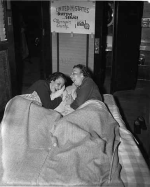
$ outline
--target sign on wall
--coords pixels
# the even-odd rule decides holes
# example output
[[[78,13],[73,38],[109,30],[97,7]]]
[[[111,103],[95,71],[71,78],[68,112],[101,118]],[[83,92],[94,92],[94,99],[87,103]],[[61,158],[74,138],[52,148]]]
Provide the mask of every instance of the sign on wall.
[[[66,33],[71,33],[90,34],[95,34],[95,2],[88,2],[82,1],[84,2],[76,1],[52,1],[51,6],[51,32]]]

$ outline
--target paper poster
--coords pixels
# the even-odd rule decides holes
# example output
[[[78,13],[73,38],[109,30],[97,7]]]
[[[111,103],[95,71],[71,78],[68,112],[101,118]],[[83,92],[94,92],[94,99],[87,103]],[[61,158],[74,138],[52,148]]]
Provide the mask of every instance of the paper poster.
[[[64,33],[71,33],[90,34],[94,34],[95,32],[95,2],[69,1],[52,1],[51,6],[51,32]]]

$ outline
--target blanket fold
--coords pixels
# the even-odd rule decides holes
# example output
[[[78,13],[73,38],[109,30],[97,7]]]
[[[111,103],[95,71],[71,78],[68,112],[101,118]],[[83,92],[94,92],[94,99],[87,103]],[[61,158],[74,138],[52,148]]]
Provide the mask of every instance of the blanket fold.
[[[121,167],[119,163],[118,152],[118,148],[120,141],[118,128],[118,124],[112,117],[104,103],[92,100],[87,102],[75,111],[63,117],[56,111],[44,109],[44,108],[33,103],[33,102],[19,96],[15,96],[7,105],[2,122],[2,152],[3,176],[3,182],[7,184],[20,185],[18,184],[29,185],[65,186],[101,186],[124,186],[124,185],[120,178],[120,173]]]

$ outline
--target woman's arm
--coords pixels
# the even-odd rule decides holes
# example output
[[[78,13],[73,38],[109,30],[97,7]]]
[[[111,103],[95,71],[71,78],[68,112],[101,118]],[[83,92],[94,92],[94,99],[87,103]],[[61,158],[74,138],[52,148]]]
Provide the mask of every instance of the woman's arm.
[[[75,100],[74,100],[70,106],[74,109],[76,109],[86,101],[87,101],[92,92],[93,88],[93,81],[89,79],[90,80],[85,80],[80,87],[81,88],[77,88],[77,96]]]
[[[50,96],[51,100],[53,100],[58,97],[62,97],[62,95],[65,89],[65,84],[61,89],[53,93],[52,92]]]

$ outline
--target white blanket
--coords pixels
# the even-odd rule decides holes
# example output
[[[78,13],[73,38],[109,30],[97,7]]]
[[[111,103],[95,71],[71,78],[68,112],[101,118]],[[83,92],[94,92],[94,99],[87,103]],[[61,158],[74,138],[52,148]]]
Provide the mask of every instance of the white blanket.
[[[125,186],[120,178],[120,172],[121,168],[118,157],[118,148],[120,140],[118,130],[118,123],[113,118],[106,108],[105,104],[99,101],[89,101],[73,112],[63,117],[57,112],[53,110],[48,110],[20,96],[16,96],[7,105],[2,122],[2,150],[3,184],[20,185],[61,186],[70,187],[75,185],[78,186],[121,186]]]

